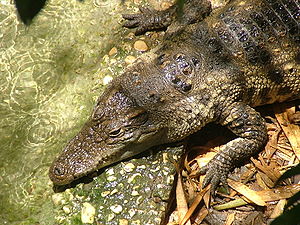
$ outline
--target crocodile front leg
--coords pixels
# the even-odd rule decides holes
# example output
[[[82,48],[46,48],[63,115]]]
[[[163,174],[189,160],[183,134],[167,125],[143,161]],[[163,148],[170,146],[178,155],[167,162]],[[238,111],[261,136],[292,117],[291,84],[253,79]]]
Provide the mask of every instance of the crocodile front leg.
[[[176,13],[176,7],[173,6],[163,11],[154,10],[154,9],[139,7],[140,13],[132,14],[122,14],[123,18],[127,20],[123,25],[124,27],[131,28],[136,28],[135,35],[139,35],[143,34],[148,31],[154,30],[165,29],[171,24],[175,17]]]
[[[211,5],[209,1],[205,0],[187,0],[183,6],[182,13],[178,13],[179,6],[176,4],[167,9],[162,11],[146,8],[140,7],[140,13],[132,14],[122,14],[123,18],[127,21],[122,26],[129,28],[136,28],[135,35],[140,35],[148,31],[154,30],[165,29],[169,26],[176,21],[180,23],[180,25],[185,25],[194,23],[198,22],[202,20],[210,14],[211,10]]]
[[[267,139],[267,132],[264,119],[260,115],[259,113],[249,106],[241,102],[235,102],[223,112],[218,123],[229,128],[229,129],[238,137],[221,147],[221,150],[205,167],[201,168],[200,173],[206,175],[203,185],[205,188],[210,182],[212,186],[211,192],[214,193],[217,186],[221,181],[226,187],[227,185],[226,179],[230,171],[261,150],[265,146]]]

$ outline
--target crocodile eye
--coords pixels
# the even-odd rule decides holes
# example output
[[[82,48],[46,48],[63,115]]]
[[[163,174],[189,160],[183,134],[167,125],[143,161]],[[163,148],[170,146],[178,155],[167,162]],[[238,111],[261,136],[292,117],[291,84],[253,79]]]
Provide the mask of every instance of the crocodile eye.
[[[109,136],[113,138],[115,138],[123,134],[123,129],[121,128],[117,128],[119,129],[111,130],[113,131],[109,132]]]

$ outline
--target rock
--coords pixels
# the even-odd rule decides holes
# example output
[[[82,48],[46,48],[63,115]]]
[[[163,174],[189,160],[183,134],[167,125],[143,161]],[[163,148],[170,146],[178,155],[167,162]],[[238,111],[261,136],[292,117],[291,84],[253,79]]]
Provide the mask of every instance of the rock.
[[[128,225],[129,224],[128,220],[124,219],[120,219],[119,221],[119,225]]]
[[[102,82],[104,86],[105,85],[106,85],[113,80],[113,77],[109,75],[108,75],[104,77]]]
[[[52,200],[55,205],[57,205],[64,204],[65,202],[64,198],[62,193],[56,193],[52,195]]]
[[[110,56],[114,56],[113,55],[117,54],[118,51],[116,47],[114,47],[109,51],[108,55]]]
[[[125,58],[125,63],[128,64],[132,64],[136,59],[136,57],[130,55]]]
[[[147,45],[144,41],[140,40],[136,41],[134,44],[134,48],[135,50],[143,52],[148,50],[148,46]]]
[[[113,212],[117,214],[121,213],[123,209],[121,205],[114,205],[110,207],[110,208]]]
[[[89,203],[88,202],[84,202],[83,205],[81,212],[81,217],[82,223],[87,223],[92,224],[94,221],[94,219],[96,211],[94,207]]]

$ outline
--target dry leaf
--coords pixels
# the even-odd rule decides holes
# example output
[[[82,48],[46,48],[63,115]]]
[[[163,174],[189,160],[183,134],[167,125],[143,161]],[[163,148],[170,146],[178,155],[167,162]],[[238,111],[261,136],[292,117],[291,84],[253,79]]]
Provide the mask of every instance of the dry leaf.
[[[257,192],[252,190],[245,185],[239,182],[233,181],[235,180],[227,179],[229,186],[246,197],[248,199],[254,203],[260,206],[266,206],[266,205],[265,201],[261,198],[261,196],[257,194]]]
[[[232,225],[234,221],[235,217],[235,213],[231,213],[227,216],[225,225]]]
[[[274,105],[275,113],[276,118],[289,141],[292,147],[294,152],[299,160],[300,160],[300,141],[298,137],[300,136],[300,127],[296,125],[290,123],[288,119],[288,111],[292,109],[287,109],[286,111],[282,112],[283,106],[282,104],[278,105],[279,104],[275,105]]]
[[[188,209],[187,201],[186,200],[184,191],[182,181],[182,177],[180,173],[178,173],[178,179],[176,189],[176,200],[178,213],[179,221],[183,221],[182,220],[187,213]],[[191,222],[187,219],[184,224],[189,225],[191,225]]]
[[[279,200],[272,213],[270,216],[270,218],[274,219],[275,218],[279,216],[281,213],[282,215],[282,213],[284,209],[284,207],[287,201],[285,200],[287,199],[283,199]]]
[[[190,217],[201,201],[205,193],[209,190],[211,185],[208,185],[207,187],[202,190],[201,191],[197,196],[191,206],[181,222],[180,221],[180,225],[184,225],[186,222]]]

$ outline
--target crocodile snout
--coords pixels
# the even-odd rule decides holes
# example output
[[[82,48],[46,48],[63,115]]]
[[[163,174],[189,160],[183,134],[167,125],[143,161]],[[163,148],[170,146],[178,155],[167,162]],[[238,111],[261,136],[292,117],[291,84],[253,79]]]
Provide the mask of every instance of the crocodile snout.
[[[52,182],[56,185],[62,185],[70,183],[73,179],[74,181],[74,178],[70,173],[69,174],[65,168],[64,164],[60,163],[56,163],[54,162],[50,168],[49,171],[49,176]]]

